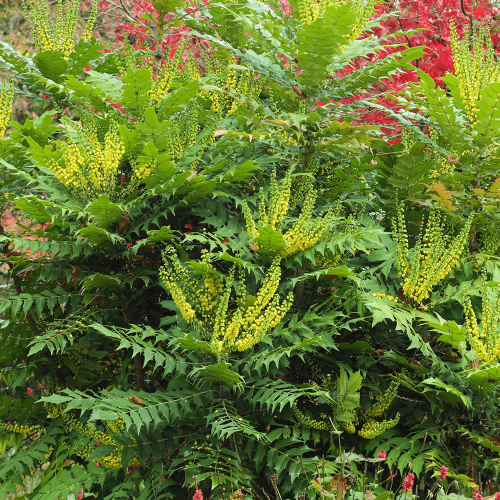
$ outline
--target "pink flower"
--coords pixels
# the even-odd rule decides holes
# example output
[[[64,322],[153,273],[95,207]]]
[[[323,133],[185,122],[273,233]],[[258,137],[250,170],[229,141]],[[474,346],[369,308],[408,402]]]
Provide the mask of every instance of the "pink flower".
[[[483,497],[481,493],[476,489],[473,494],[473,500],[483,500]]]
[[[386,453],[384,449],[383,449],[378,453],[377,458],[382,459],[388,458],[387,457]]]
[[[195,494],[194,492],[193,500],[203,500],[202,490],[196,490]]]
[[[100,439],[98,439],[97,442],[97,446],[100,446]]]
[[[82,500],[83,496],[83,493],[81,492],[80,491],[77,495],[77,500]]]
[[[28,395],[31,396],[33,392],[33,389],[29,387],[28,386],[27,391]]]
[[[443,465],[440,470],[439,477],[442,481],[443,480],[446,478],[448,470],[448,468]]]
[[[100,466],[98,462],[95,462],[95,466],[99,467]]]
[[[70,465],[70,463],[69,459],[65,459],[65,461],[66,465]]]
[[[414,475],[415,474],[411,473],[403,479],[402,490],[405,492],[411,491],[413,487]]]
[[[495,493],[495,500],[500,500],[500,492],[496,492],[498,493]]]

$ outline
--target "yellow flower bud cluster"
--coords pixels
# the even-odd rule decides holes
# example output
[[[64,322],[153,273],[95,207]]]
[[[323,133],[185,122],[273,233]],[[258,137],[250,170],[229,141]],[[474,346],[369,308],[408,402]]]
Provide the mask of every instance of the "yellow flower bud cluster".
[[[16,423],[12,424],[10,422],[6,423],[0,422],[0,429],[5,430],[3,431],[10,432],[19,434],[32,435],[38,437],[46,434],[46,430],[39,425],[30,425],[32,426],[24,425],[20,425]]]
[[[402,205],[399,205],[396,219],[393,223],[393,239],[395,247],[395,255],[398,268],[398,276],[404,280],[402,284],[403,292],[413,304],[418,305],[428,298],[433,288],[443,280],[460,259],[467,246],[471,225],[474,218],[471,214],[459,234],[454,238],[449,234],[445,234],[445,227],[440,215],[435,209],[431,209],[426,230],[423,238],[421,233],[413,251],[413,257],[409,259],[408,240]]]
[[[271,226],[274,231],[281,231],[285,216],[289,210],[291,189],[291,171],[290,169],[284,179],[277,183],[275,170],[271,175],[267,204],[263,189],[261,191],[258,206],[259,219],[257,224],[247,203],[243,201],[243,210],[248,235],[253,238],[260,236],[256,226]],[[282,235],[287,244],[287,248],[281,251],[282,256],[291,255],[308,249],[315,245],[325,234],[335,212],[331,209],[314,217],[313,212],[317,196],[311,185],[306,194],[299,216],[293,226]]]
[[[349,42],[356,40],[362,33],[364,31],[369,19],[374,13],[375,7],[379,2],[378,0],[354,0],[353,4],[356,15],[356,22],[353,26],[353,30],[350,34],[346,36]]]
[[[263,87],[263,77],[257,78],[255,73],[250,69],[246,69],[238,72],[235,68],[222,65],[220,61],[216,61],[209,55],[205,60],[207,74],[214,72],[219,76],[214,85],[222,90],[222,92],[214,89],[204,90],[200,94],[212,101],[211,109],[222,118],[224,114],[231,115],[235,113],[240,103],[246,100],[256,100],[259,96]]]
[[[494,49],[492,43],[488,26],[481,26],[471,32],[468,27],[464,28],[463,38],[459,41],[456,27],[452,19],[450,25],[451,46],[455,73],[459,80],[459,86],[460,94],[464,102],[470,120],[473,124],[477,119],[478,110],[477,103],[479,96],[479,90],[491,83],[500,81],[500,65],[496,62]]]
[[[378,402],[371,406],[369,410],[365,413],[369,417],[378,417],[382,416],[384,412],[389,408],[393,401],[397,393],[398,388],[400,384],[400,379],[396,379],[392,380],[388,388],[379,400]]]
[[[333,0],[323,0],[319,2],[315,0],[298,0],[298,8],[299,16],[301,23],[306,24],[310,24],[316,20],[323,12],[326,6],[335,4],[336,3],[340,3]]]
[[[283,144],[288,145],[295,145],[295,147],[298,143],[296,139],[289,132],[285,127],[278,127],[278,128],[275,135]]]
[[[409,152],[415,143],[415,133],[411,130],[405,127],[404,126],[401,130],[401,144],[403,147],[405,152]]]
[[[306,195],[299,217],[295,224],[284,234],[284,238],[288,245],[287,249],[281,252],[282,256],[291,255],[309,249],[315,245],[325,233],[332,219],[333,213],[333,209],[321,213],[317,216],[313,218],[313,212],[317,196],[315,192],[311,189]]]
[[[325,13],[326,8],[333,5],[339,6],[348,2],[345,0],[298,0],[298,11],[300,20],[302,24],[310,24]],[[353,5],[356,16],[356,21],[353,27],[353,31],[346,37],[349,42],[356,40],[365,28],[369,18],[373,15],[375,6],[379,3],[378,0],[352,0]]]
[[[5,132],[7,128],[12,111],[12,108],[14,96],[14,85],[12,81],[8,85],[4,82],[2,87],[0,89],[0,140],[4,137]]]
[[[185,320],[189,323],[195,316],[195,311],[187,301],[184,293],[180,284],[176,279],[176,275],[172,273],[167,269],[163,269],[163,271],[160,271],[160,276],[171,295],[181,314]]]
[[[316,258],[315,261],[317,267],[326,268],[335,268],[339,266],[345,253],[345,250],[342,250],[341,252],[332,256],[328,256]]]
[[[48,165],[58,180],[66,187],[76,190],[88,190],[89,188],[88,180],[84,175],[84,165],[85,161],[77,145],[70,139],[66,144],[63,151],[63,164],[61,165],[52,158],[48,159]]]
[[[464,151],[460,153],[455,150],[449,150],[449,154],[445,156],[443,155],[438,158],[433,160],[437,163],[436,168],[430,172],[431,177],[436,178],[449,175],[455,170],[456,166],[460,161],[460,156],[465,155],[469,151]]]
[[[490,254],[496,254],[496,253],[500,247],[500,228],[498,228],[494,225],[490,224],[486,230],[482,234],[482,252]]]
[[[231,317],[227,313],[227,304],[222,301],[217,310],[213,336],[211,345],[215,351],[227,351],[235,348],[239,351],[243,351],[260,342],[266,333],[278,324],[291,307],[293,300],[293,293],[289,294],[285,300],[280,304],[278,295],[276,295],[281,275],[278,257],[273,262],[255,299],[249,297],[249,304],[240,304]],[[232,286],[226,289],[231,290]]]
[[[184,66],[184,71],[187,75],[186,76],[192,81],[198,81],[201,77],[198,65],[194,59],[193,54],[190,49],[187,53],[187,59]]]
[[[215,306],[220,302],[224,289],[222,281],[219,275],[211,263],[209,252],[202,252],[203,273],[202,280],[197,279],[182,265],[178,259],[172,259],[170,266],[163,266],[160,270],[160,277],[171,294],[173,299],[185,320],[190,323],[197,315],[201,317],[201,323],[213,323],[215,320]]]
[[[342,427],[343,427],[345,431],[349,434],[354,434],[356,431],[356,427],[354,423],[352,422],[345,422]]]
[[[153,171],[157,164],[156,159],[151,159],[146,162],[142,164],[136,166],[133,170],[135,177],[140,181],[144,179],[150,175]]]
[[[371,295],[376,298],[386,298],[386,299],[394,302],[398,302],[398,298],[388,294],[380,293],[372,293]]]
[[[24,9],[28,23],[33,34],[34,40],[39,50],[43,51],[48,50],[61,52],[67,56],[73,51],[74,44],[80,5],[79,2],[70,2],[67,0],[58,0],[56,5],[55,20],[54,24],[51,11],[47,0],[26,0],[23,4]],[[92,10],[82,37],[86,40],[91,36],[96,18],[97,10],[97,2],[93,1]]]
[[[410,266],[408,257],[409,251],[408,236],[404,216],[404,205],[398,202],[397,207],[397,217],[392,219],[393,233],[393,239],[396,263],[398,268],[399,277],[407,276],[410,272]]]
[[[67,403],[56,404],[52,403],[45,403],[45,407],[49,418],[58,418],[62,416],[67,406]]]
[[[366,439],[373,439],[379,436],[384,432],[389,429],[395,426],[399,421],[400,415],[401,414],[397,413],[395,418],[391,420],[381,421],[377,421],[371,418],[366,421],[362,427],[358,432],[359,436]]]
[[[229,68],[225,81],[224,80],[222,84],[222,88],[226,91],[232,90],[236,90],[238,82],[236,72],[236,70],[232,68]],[[226,104],[225,102],[225,107],[228,108],[231,106],[232,101],[232,97],[231,97],[228,92],[225,96]]]
[[[124,446],[106,432],[100,431],[90,425],[84,425],[69,413],[62,414],[62,416],[68,427],[89,438],[92,440],[89,446],[81,448],[77,453],[82,458],[87,459],[92,452],[97,446],[108,445],[112,445],[116,447],[115,451],[99,458],[99,464],[111,469],[118,469],[122,468],[121,460]],[[104,422],[108,431],[114,434],[122,434],[125,429],[125,422],[120,418],[115,421],[106,421]],[[128,464],[129,468],[140,464],[135,455]]]
[[[209,339],[212,352],[219,353],[235,350],[243,351],[261,341],[265,334],[279,323],[292,305],[293,297],[291,292],[281,304],[277,294],[281,273],[278,257],[272,264],[256,296],[245,296],[246,286],[244,275],[240,275],[236,305],[236,309],[232,310],[229,305],[232,296],[235,267],[229,273],[225,288],[219,275],[210,262],[209,256],[206,254],[202,256],[203,265],[194,267],[202,274],[202,279],[196,279],[177,259],[173,259],[170,265],[161,268],[160,276],[185,320],[194,324],[202,336]]]
[[[500,333],[498,327],[498,319],[500,312],[500,292],[495,288],[487,286],[483,283],[482,292],[482,320],[479,326],[469,296],[465,297],[463,303],[467,334],[467,338],[471,346],[474,350],[479,360],[486,362],[496,362],[500,356]]]
[[[292,410],[297,419],[299,423],[310,428],[327,431],[335,430],[329,421],[319,421],[311,418],[307,416],[296,407]]]
[[[81,145],[77,145],[71,138],[62,147],[62,161],[51,158],[46,163],[59,181],[79,198],[86,199],[92,198],[98,195],[113,192],[119,168],[120,161],[125,151],[125,147],[114,126],[111,126],[104,138],[104,146],[98,141],[96,130],[91,127],[85,131],[80,127],[79,133]],[[140,173],[145,175],[147,169]]]
[[[180,115],[177,119],[172,121],[169,134],[164,141],[162,146],[173,162],[179,161],[184,155],[185,149],[190,147],[196,144],[198,135],[200,128],[197,110],[192,106],[188,106],[185,112]],[[210,140],[210,134],[205,137],[206,142]],[[201,150],[197,155],[204,154]]]
[[[164,64],[160,71],[158,76],[154,82],[152,87],[149,91],[151,102],[154,105],[163,100],[169,91],[174,79],[179,73],[179,67],[183,50],[183,46],[182,42],[177,49],[173,58],[172,61],[164,61]]]
[[[237,77],[233,70],[228,77],[228,88],[232,88],[241,96],[251,100],[257,99],[262,90],[261,79],[255,80],[254,73],[249,70],[246,70]],[[229,108],[227,114],[230,115],[235,113],[238,107],[238,99],[227,95],[228,103]]]

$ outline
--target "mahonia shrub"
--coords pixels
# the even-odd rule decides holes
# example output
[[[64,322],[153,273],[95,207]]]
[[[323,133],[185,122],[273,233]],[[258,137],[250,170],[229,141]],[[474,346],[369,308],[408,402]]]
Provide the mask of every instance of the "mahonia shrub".
[[[99,21],[93,3],[84,29],[74,4],[37,1],[25,5],[37,52],[23,54],[2,41],[0,62],[9,79],[1,85],[1,200],[18,224],[1,226],[0,364],[0,497],[59,498],[260,498],[315,499],[416,493],[465,495],[497,481],[498,364],[497,360],[498,214],[496,80],[478,77],[477,94],[461,95],[462,72],[444,77],[449,96],[426,73],[396,96],[399,108],[391,117],[406,129],[404,141],[394,146],[378,127],[354,119],[360,109],[377,108],[372,97],[380,81],[414,69],[412,62],[424,54],[415,45],[368,63],[386,45],[371,35],[375,2],[325,1],[190,3],[174,0],[141,3],[126,14],[138,24],[127,33],[141,43],[122,43],[110,48],[90,34]],[[23,122],[8,122],[14,94],[45,107]],[[473,28],[473,53],[489,33]],[[476,67],[491,75],[491,49]],[[457,57],[472,61],[457,37]]]

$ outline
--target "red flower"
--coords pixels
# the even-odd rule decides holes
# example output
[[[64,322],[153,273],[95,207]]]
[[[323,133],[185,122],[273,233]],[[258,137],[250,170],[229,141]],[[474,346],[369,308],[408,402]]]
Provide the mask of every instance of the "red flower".
[[[193,500],[203,500],[202,490],[196,490],[195,494],[194,492]]]
[[[495,493],[495,500],[500,500],[500,492],[496,492],[498,493]]]
[[[483,497],[481,493],[476,489],[473,494],[473,500],[483,500]]]
[[[384,449],[383,449],[378,453],[377,458],[382,459],[388,458],[387,457],[386,453]]]
[[[86,72],[90,71],[90,70],[93,68],[89,65],[85,67],[84,70]]]
[[[29,387],[28,386],[27,391],[28,395],[31,396],[33,392],[33,389]]]
[[[411,491],[413,487],[414,475],[415,474],[411,473],[403,479],[402,490],[405,492]]]
[[[448,470],[448,468],[443,465],[440,470],[439,476],[441,480],[444,480],[446,478]]]

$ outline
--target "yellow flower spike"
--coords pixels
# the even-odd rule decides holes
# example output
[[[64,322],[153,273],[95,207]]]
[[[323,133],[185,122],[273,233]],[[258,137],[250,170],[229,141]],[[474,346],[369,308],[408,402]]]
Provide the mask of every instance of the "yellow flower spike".
[[[13,82],[9,82],[9,84],[3,81],[3,85],[0,89],[0,139],[2,139],[4,135],[8,125],[12,111],[12,108],[14,96],[14,86]]]
[[[233,305],[233,285],[236,268],[230,270],[225,287],[211,264],[208,255],[204,254],[201,261],[206,265],[202,281],[194,279],[180,263],[177,259],[160,269],[160,277],[168,288],[176,304],[184,315],[189,306],[189,319],[203,337],[208,339],[212,353],[223,353],[236,349],[241,351],[249,348],[261,341],[265,334],[279,323],[292,305],[293,294],[289,294],[281,304],[277,292],[281,274],[280,259],[276,257],[255,297],[246,295],[246,287],[243,270],[240,270],[236,300],[236,309]]]
[[[79,198],[86,198],[111,193],[114,189],[121,159],[125,151],[123,143],[114,125],[111,125],[104,138],[104,146],[98,141],[95,126],[90,125],[84,129],[80,125],[77,131],[79,136],[79,146],[70,138],[62,147],[62,159],[56,162],[52,157],[48,160],[47,165],[59,181]],[[145,174],[149,175],[149,170]]]
[[[247,232],[250,238],[255,238],[259,236],[257,225],[262,226],[271,225],[272,229],[281,231],[285,215],[290,211],[291,178],[291,171],[290,169],[284,179],[277,183],[275,173],[272,171],[267,203],[263,191],[261,191],[258,207],[259,219],[255,221],[247,203],[243,201],[243,213],[245,218]],[[333,218],[335,211],[331,210],[316,217],[312,217],[316,199],[312,185],[306,193],[301,212],[296,223],[283,235],[288,247],[280,252],[282,256],[291,255],[308,249],[315,245],[320,238],[325,234],[329,224]]]
[[[471,122],[473,125],[477,120],[477,114],[479,110],[476,104],[479,98],[479,90],[491,83],[500,81],[500,67],[495,60],[493,46],[491,42],[489,27],[480,27],[472,29],[472,34],[468,27],[464,28],[463,38],[459,40],[455,24],[451,19],[450,24],[451,48],[455,68],[455,73],[459,80],[459,90]],[[472,38],[472,47],[470,48],[469,42]],[[486,47],[486,52],[484,49],[484,44]]]
[[[27,21],[32,31],[37,48],[42,51],[48,50],[55,51],[61,51],[64,55],[68,56],[73,50],[80,5],[78,2],[70,2],[66,0],[58,0],[56,7],[55,24],[53,21],[49,5],[47,0],[26,0],[23,5]],[[82,37],[86,40],[91,36],[95,23],[97,11],[97,2],[93,1],[91,13]]]
[[[500,333],[497,328],[500,311],[500,293],[497,289],[486,286],[487,278],[483,272],[483,281],[481,289],[482,301],[482,320],[480,325],[479,325],[469,296],[466,296],[463,302],[464,313],[466,322],[467,339],[474,350],[479,360],[486,362],[496,362],[500,356]]]
[[[444,225],[439,215],[431,213],[436,209],[431,210],[425,234],[419,238],[413,250],[413,256],[410,262],[409,256],[408,241],[402,204],[397,206],[397,217],[393,221],[393,237],[398,274],[402,281],[402,289],[404,293],[413,304],[419,305],[430,296],[431,291],[440,281],[444,279],[460,259],[468,243],[468,237],[474,217],[470,215],[458,236],[451,240],[451,236],[445,234]]]

